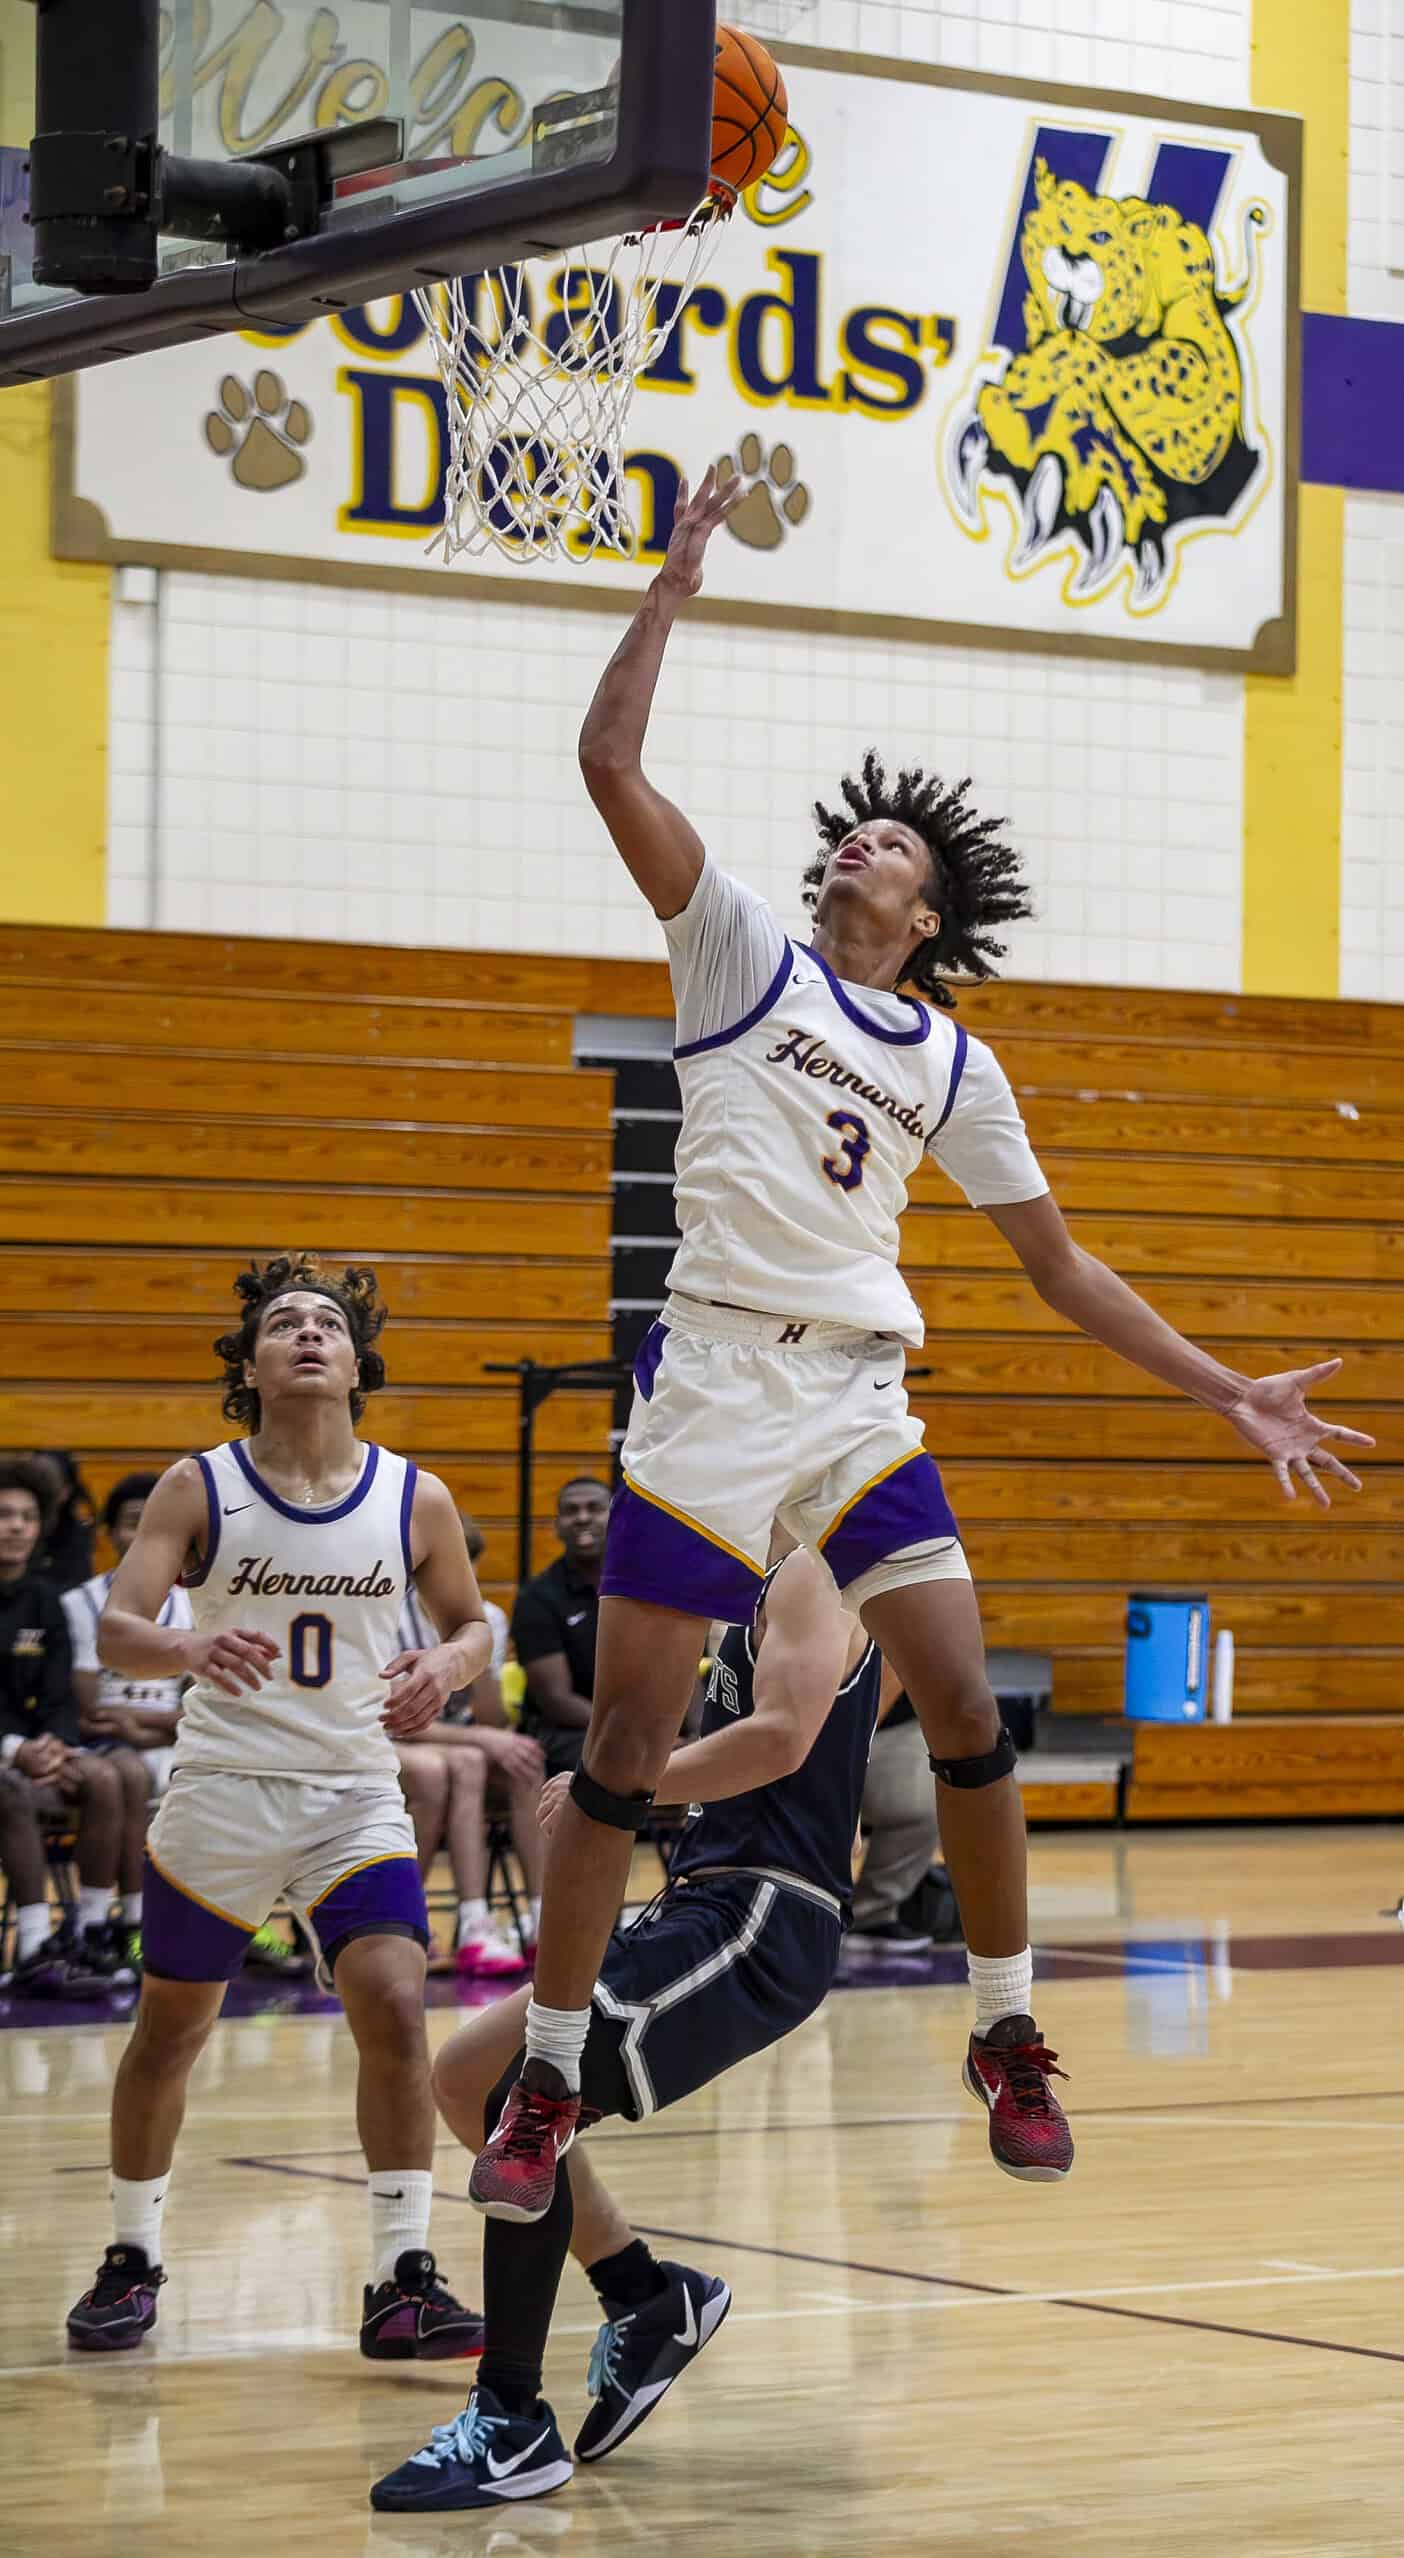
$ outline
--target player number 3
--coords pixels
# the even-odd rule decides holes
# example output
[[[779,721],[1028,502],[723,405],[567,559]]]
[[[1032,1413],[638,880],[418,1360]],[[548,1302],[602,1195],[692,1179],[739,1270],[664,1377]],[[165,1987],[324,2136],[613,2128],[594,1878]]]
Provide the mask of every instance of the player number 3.
[[[828,1117],[826,1124],[842,1141],[837,1160],[832,1154],[822,1157],[821,1168],[828,1179],[838,1187],[850,1192],[862,1186],[864,1175],[864,1165],[871,1143],[867,1126],[860,1116],[847,1112],[835,1112]]]

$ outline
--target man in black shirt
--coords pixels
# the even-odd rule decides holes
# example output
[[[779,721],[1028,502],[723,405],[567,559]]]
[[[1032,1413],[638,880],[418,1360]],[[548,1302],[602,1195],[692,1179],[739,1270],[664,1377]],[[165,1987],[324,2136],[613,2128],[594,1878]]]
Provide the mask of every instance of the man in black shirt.
[[[46,1515],[44,1478],[26,1460],[0,1465],[0,1861],[18,1910],[11,1993],[39,1997],[100,1997],[112,1986],[132,1984],[123,1935],[111,1916],[120,1860],[140,1870],[147,1788],[142,1762],[132,1750],[101,1756],[81,1749],[67,1625],[58,1590],[30,1567]],[[66,1813],[74,1822],[80,1890],[77,1920],[52,1932],[40,1815]]]
[[[564,1550],[554,1563],[520,1589],[510,1627],[517,1660],[527,1679],[527,1695],[521,1727],[541,1744],[548,1775],[575,1770],[590,1720],[594,1681],[600,1579],[610,1502],[607,1485],[591,1477],[567,1481],[558,1495],[556,1528]]]

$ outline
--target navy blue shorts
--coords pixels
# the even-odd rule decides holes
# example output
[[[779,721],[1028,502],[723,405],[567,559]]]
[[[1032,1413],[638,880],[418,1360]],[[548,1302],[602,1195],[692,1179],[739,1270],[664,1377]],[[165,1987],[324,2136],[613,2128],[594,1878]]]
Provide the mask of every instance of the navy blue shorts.
[[[842,1924],[834,1910],[758,1874],[740,1873],[712,1879],[674,1882],[633,1926],[615,1931],[594,1992],[592,2020],[582,2072],[582,2091],[588,2106],[636,2120],[671,2105],[787,2035],[819,2007],[834,1982],[842,1939]]]

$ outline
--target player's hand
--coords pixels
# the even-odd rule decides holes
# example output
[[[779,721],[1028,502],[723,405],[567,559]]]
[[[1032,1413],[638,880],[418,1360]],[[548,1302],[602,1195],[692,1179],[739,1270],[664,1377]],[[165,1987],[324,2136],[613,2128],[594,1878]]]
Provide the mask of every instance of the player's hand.
[[[276,1644],[265,1633],[239,1628],[208,1637],[189,1636],[180,1660],[182,1669],[217,1688],[234,1699],[258,1689],[270,1679],[280,1653]]]
[[[499,1770],[507,1777],[539,1782],[544,1778],[545,1766],[543,1751],[535,1740],[522,1733],[488,1727],[474,1726],[474,1746],[478,1747],[489,1765]]]
[[[64,1744],[56,1735],[40,1734],[22,1742],[12,1761],[18,1771],[38,1783],[49,1783],[59,1778],[67,1755]]]
[[[1320,1507],[1331,1507],[1329,1492],[1318,1478],[1317,1468],[1355,1492],[1362,1488],[1359,1480],[1325,1443],[1332,1440],[1363,1449],[1373,1448],[1375,1441],[1366,1434],[1320,1420],[1307,1406],[1308,1391],[1338,1373],[1343,1361],[1334,1357],[1307,1368],[1255,1379],[1226,1415],[1236,1430],[1267,1459],[1286,1498],[1296,1499],[1296,1479],[1305,1484]]]
[[[705,553],[710,539],[741,502],[746,490],[738,473],[722,481],[717,464],[709,467],[694,496],[685,478],[680,484],[672,534],[659,583],[689,599],[702,591]]]
[[[426,1649],[402,1652],[384,1667],[381,1676],[395,1683],[381,1718],[382,1726],[395,1739],[412,1739],[442,1717],[449,1701],[463,1684],[461,1651],[457,1645],[441,1645]]]
[[[567,1771],[550,1778],[543,1789],[537,1809],[538,1822],[545,1835],[550,1839],[559,1820],[569,1793],[571,1778]]]

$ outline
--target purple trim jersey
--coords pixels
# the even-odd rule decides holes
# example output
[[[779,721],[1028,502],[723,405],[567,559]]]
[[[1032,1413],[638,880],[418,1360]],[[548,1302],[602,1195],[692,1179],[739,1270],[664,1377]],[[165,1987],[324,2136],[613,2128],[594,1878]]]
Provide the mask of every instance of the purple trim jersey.
[[[207,1682],[195,1681],[186,1695],[177,1741],[176,1772],[212,1770],[345,1786],[398,1778],[395,1750],[380,1721],[389,1692],[382,1671],[401,1647],[397,1627],[409,1590],[408,1524],[415,1470],[406,1460],[374,1445],[363,1446],[360,1476],[349,1495],[321,1510],[290,1505],[264,1481],[241,1441],[202,1454],[207,1516],[201,1563],[185,1580],[198,1633],[244,1630],[265,1633],[279,1646],[271,1682],[233,1698]]]
[[[708,861],[686,910],[665,924],[678,1018],[677,1065],[684,1109],[676,1157],[680,1246],[670,1273],[670,1289],[693,1299],[896,1335],[917,1348],[925,1337],[922,1317],[898,1269],[899,1225],[912,1177],[928,1153],[981,1208],[1042,1197],[1048,1190],[1007,1080],[987,1046],[914,998],[844,983],[814,951],[790,942],[766,902]]]

